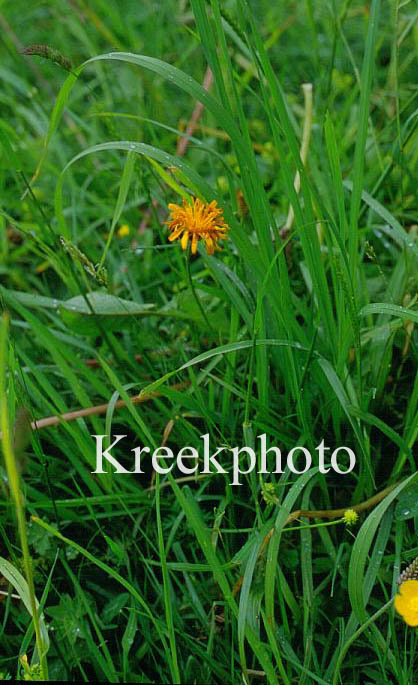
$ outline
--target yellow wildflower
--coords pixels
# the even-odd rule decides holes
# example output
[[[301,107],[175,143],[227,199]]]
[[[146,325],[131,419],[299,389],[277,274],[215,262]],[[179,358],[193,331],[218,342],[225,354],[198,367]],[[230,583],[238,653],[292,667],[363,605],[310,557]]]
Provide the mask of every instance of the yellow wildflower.
[[[399,593],[395,597],[395,607],[408,625],[414,627],[418,626],[418,580],[407,580],[401,584],[399,588]]]
[[[121,225],[117,232],[118,237],[122,238],[128,236],[130,233],[130,229],[128,225],[126,224],[122,224],[124,225]]]
[[[356,523],[358,519],[358,515],[356,511],[352,509],[348,509],[344,512],[343,519],[344,521],[347,526],[351,526],[355,524]]]
[[[216,199],[208,204],[203,202],[198,198],[193,198],[191,204],[183,199],[183,207],[176,204],[168,204],[171,214],[170,221],[166,222],[171,232],[168,239],[171,241],[181,238],[181,247],[185,251],[191,238],[191,251],[194,255],[197,251],[198,242],[201,238],[204,241],[208,254],[212,255],[216,249],[220,249],[217,244],[218,240],[226,238],[226,233],[229,227],[224,221],[223,210],[217,206]]]

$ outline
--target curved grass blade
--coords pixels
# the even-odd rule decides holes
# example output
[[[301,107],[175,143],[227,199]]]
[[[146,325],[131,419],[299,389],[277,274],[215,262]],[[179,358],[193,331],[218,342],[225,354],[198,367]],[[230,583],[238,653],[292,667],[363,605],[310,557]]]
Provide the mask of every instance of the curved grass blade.
[[[8,561],[0,556],[0,572],[14,588],[21,599],[31,617],[33,618],[32,608],[28,584],[20,572]],[[38,614],[39,624],[44,652],[46,654],[50,645],[49,637],[47,628],[43,614]],[[36,598],[36,606],[39,611],[39,603]]]
[[[365,570],[368,557],[373,539],[387,509],[403,490],[408,485],[418,476],[414,474],[406,479],[390,492],[384,500],[372,511],[364,522],[359,531],[356,538],[351,555],[348,576],[348,590],[352,607],[355,615],[359,622],[365,622],[368,618],[366,607],[368,596],[365,591]]]
[[[48,147],[59,123],[70,94],[79,76],[86,67],[100,61],[110,61],[114,60],[132,64],[139,67],[147,69],[175,84],[190,95],[194,99],[200,101],[214,116],[218,122],[231,138],[238,149],[242,149],[242,143],[240,130],[230,115],[221,104],[206,91],[199,83],[179,69],[161,60],[148,56],[122,52],[115,52],[96,56],[86,61],[72,72],[65,81],[58,95],[51,117],[48,131],[44,146],[44,150],[35,173],[32,179],[32,184],[39,175],[47,154]]]
[[[212,349],[197,356],[188,361],[184,364],[173,371],[169,372],[157,380],[147,386],[141,391],[141,395],[147,393],[155,389],[164,383],[174,375],[190,367],[205,361],[215,356],[231,353],[236,351],[250,348],[254,345],[283,346],[307,352],[309,349],[301,345],[297,342],[275,339],[262,339],[254,341],[250,340],[242,341],[231,343]]]
[[[361,197],[364,202],[379,216],[388,223],[392,230],[389,234],[398,245],[411,250],[416,258],[418,258],[418,247],[415,241],[411,240],[407,233],[395,217],[379,202],[368,193],[363,190]],[[349,180],[344,181],[344,186],[349,190],[353,192],[353,184]]]
[[[203,520],[202,515],[191,491],[186,485],[182,490],[171,476],[170,481],[176,496],[195,534],[197,539],[222,593],[226,602],[229,606],[234,617],[238,618],[239,611],[230,586],[225,574],[221,563],[212,545],[210,533]],[[265,644],[257,637],[251,629],[247,625],[246,630],[246,636],[250,645],[264,670],[268,681],[272,685],[277,684],[277,677],[271,661],[271,659]]]
[[[351,199],[349,229],[349,260],[352,267],[352,278],[354,285],[356,282],[356,274],[358,262],[358,220],[363,188],[366,143],[367,139],[370,101],[372,84],[374,55],[376,47],[378,22],[380,6],[380,0],[373,0],[371,5],[369,22],[361,77],[360,92],[359,117],[358,127],[355,150],[353,174],[353,190]]]
[[[147,144],[133,141],[113,141],[92,146],[84,150],[72,158],[66,165],[59,176],[56,188],[55,197],[55,207],[56,213],[60,227],[61,233],[68,234],[62,208],[62,194],[63,178],[66,171],[76,162],[84,157],[96,152],[114,150],[120,150],[145,156],[155,160],[160,163],[168,167],[175,167],[181,170],[186,177],[190,182],[192,187],[198,189],[201,194],[205,199],[209,199],[213,197],[214,193],[210,185],[205,182],[194,169],[183,160],[175,156]]]
[[[301,494],[307,483],[319,472],[319,468],[315,467],[300,476],[296,482],[292,485],[283,502],[279,509],[274,525],[274,531],[268,547],[265,578],[265,595],[266,617],[269,622],[274,626],[274,609],[275,585],[277,570],[277,562],[281,536],[282,531],[297,499]]]
[[[388,303],[372,303],[362,308],[359,313],[359,316],[365,316],[369,314],[383,314],[393,316],[418,323],[418,311],[406,308],[401,306]]]

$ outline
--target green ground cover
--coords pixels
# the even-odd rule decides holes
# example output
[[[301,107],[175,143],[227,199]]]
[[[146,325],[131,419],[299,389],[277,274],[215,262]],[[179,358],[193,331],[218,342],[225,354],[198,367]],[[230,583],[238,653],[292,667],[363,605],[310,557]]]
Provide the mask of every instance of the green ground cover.
[[[418,314],[417,90],[418,10],[416,1],[353,1],[147,0],[38,0],[26,4],[0,1],[0,300],[1,304],[0,367],[2,450],[0,516],[0,671],[3,678],[190,683],[412,684],[417,682],[413,595],[404,621],[393,609],[400,571],[418,555],[418,488],[416,477],[418,418],[417,332]],[[231,474],[157,474],[144,456],[141,474],[95,473],[95,435],[126,435],[111,453],[130,471],[135,446],[200,449],[206,433],[213,447],[225,447],[218,461],[230,471],[233,447],[249,446],[261,460],[259,434],[283,450],[283,472],[264,474],[258,466],[231,486]],[[214,255],[202,239],[195,254],[169,238],[170,203],[189,206],[193,198],[217,203],[230,229]],[[358,458],[349,474],[321,470],[317,447],[322,442],[332,449],[347,445]],[[312,467],[300,475],[285,465],[288,452],[297,445],[312,453]],[[249,468],[243,452],[238,465]]]

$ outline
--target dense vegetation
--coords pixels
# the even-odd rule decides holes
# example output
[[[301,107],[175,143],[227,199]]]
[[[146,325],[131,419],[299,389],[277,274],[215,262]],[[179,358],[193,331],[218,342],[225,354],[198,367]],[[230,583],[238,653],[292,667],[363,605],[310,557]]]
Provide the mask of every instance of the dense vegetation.
[[[416,2],[217,0],[91,0],[40,0],[24,3],[0,2],[2,58],[0,68],[0,297],[3,313],[0,341],[1,428],[2,432],[0,602],[2,608],[0,669],[3,678],[196,683],[416,684],[416,632],[393,609],[399,572],[417,556],[418,494],[414,448],[418,431],[417,325],[418,319],[417,86],[418,14]],[[155,473],[146,457],[138,474],[95,474],[95,435],[126,435],[111,454],[132,471],[134,446],[202,447],[201,435],[209,434],[212,447],[259,446],[259,434],[286,453],[302,445],[313,455],[313,467],[304,473],[249,473],[232,487],[230,474]],[[196,196],[208,204],[215,199],[229,228],[221,250],[210,256],[202,240],[195,255],[168,239],[169,203],[189,205]],[[320,473],[316,448],[323,440],[330,449],[347,445],[358,460],[350,474]],[[218,461],[230,470],[232,455],[225,449]],[[61,416],[31,430],[30,422]],[[35,612],[33,591],[43,607]]]

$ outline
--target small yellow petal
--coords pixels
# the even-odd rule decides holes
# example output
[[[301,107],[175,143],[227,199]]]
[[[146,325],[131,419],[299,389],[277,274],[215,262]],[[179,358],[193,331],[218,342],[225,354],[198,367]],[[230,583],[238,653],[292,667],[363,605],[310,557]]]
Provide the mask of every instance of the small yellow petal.
[[[180,236],[183,231],[183,228],[180,227],[173,230],[173,233],[168,237],[169,241],[172,241],[176,239]]]
[[[208,255],[214,255],[215,245],[211,238],[207,238],[205,241],[205,243]]]
[[[409,626],[414,627],[418,626],[418,612],[407,612],[403,614],[402,615],[402,616],[404,620]]]
[[[183,250],[186,250],[187,248],[189,237],[189,232],[187,231],[185,231],[182,237],[181,242],[181,246]]]
[[[398,594],[398,595],[395,596],[394,604],[397,611],[402,614],[406,613],[409,609],[410,603],[408,598]]]
[[[128,225],[126,224],[124,224],[118,229],[117,233],[118,237],[122,237],[121,238],[128,236],[130,233],[130,229]]]

